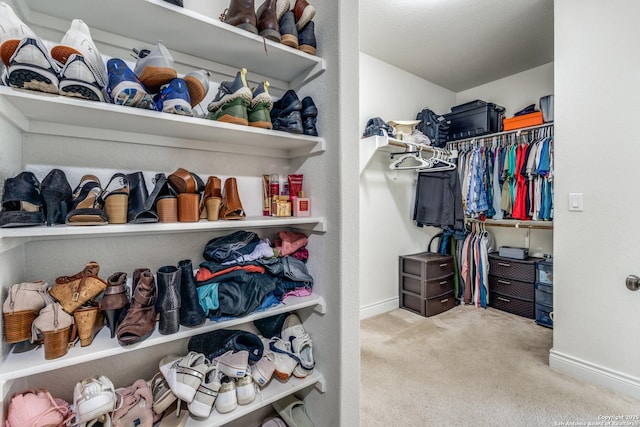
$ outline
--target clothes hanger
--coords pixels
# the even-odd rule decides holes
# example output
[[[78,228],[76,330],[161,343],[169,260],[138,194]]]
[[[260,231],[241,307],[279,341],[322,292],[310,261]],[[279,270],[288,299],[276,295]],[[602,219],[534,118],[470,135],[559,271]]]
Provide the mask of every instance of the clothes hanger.
[[[452,170],[456,169],[456,164],[444,158],[449,156],[441,150],[435,150],[433,156],[427,160],[431,165],[423,169],[418,169],[419,172],[431,172],[448,170]]]
[[[405,153],[392,153],[392,158],[395,155],[400,155],[400,157],[392,162],[388,167],[392,170],[414,170],[422,168],[426,168],[431,166],[431,162],[423,158],[420,151],[413,151]],[[403,164],[404,162],[410,160],[409,164]]]

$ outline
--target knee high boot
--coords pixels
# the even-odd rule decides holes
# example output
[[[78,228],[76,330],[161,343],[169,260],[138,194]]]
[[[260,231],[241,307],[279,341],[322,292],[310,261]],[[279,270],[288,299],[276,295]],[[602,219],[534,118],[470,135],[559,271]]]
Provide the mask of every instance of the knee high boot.
[[[180,324],[187,327],[194,327],[204,324],[206,320],[206,315],[199,303],[198,293],[196,289],[197,285],[193,272],[191,260],[181,260],[178,264],[181,274],[181,281],[180,294],[181,298],[180,317]]]

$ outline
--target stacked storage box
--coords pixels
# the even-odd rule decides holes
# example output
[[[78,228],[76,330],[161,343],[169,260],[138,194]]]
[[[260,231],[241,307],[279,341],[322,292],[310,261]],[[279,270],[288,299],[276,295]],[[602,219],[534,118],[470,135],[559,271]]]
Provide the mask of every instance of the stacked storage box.
[[[535,305],[534,300],[535,290],[534,285],[536,276],[535,263],[544,259],[529,256],[525,259],[516,259],[500,256],[497,251],[489,254],[489,305],[494,308],[531,319],[535,319]]]
[[[451,108],[451,112],[443,115],[446,120],[450,122],[449,131],[449,141],[478,136],[502,131],[504,108],[493,103],[488,103],[481,100],[477,100],[460,105]]]
[[[399,261],[399,287],[400,307],[426,317],[432,316],[448,310],[455,306],[454,289],[454,266],[452,256],[433,253],[424,252],[410,255],[400,256]]]
[[[536,323],[540,325],[552,328],[553,326],[552,314],[553,310],[553,263],[551,259],[548,258],[543,261],[536,262],[535,304],[536,318]]]

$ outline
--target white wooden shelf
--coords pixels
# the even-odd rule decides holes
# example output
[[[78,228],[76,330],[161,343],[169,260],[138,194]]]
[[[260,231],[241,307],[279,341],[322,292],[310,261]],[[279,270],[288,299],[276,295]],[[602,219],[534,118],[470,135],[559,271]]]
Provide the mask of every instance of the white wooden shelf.
[[[170,50],[224,64],[236,69],[243,68],[268,78],[288,82],[291,88],[297,88],[325,71],[324,59],[300,51],[222,22],[217,17],[213,18],[189,9],[179,7],[162,0],[66,0],[62,1],[40,0],[13,0],[16,10],[26,22],[52,27],[51,17],[58,18],[66,28],[55,28],[64,33],[68,28],[70,17],[82,19],[90,28],[94,39],[99,39],[100,31],[136,40],[154,46],[160,39]]]
[[[110,224],[99,226],[78,226],[56,225],[49,227],[45,225],[39,226],[8,228],[0,228],[0,253],[30,241],[53,240],[62,240],[78,238],[151,235],[178,233],[200,232],[237,229],[266,228],[292,228],[322,233],[326,232],[326,219],[322,217],[270,217],[257,216],[248,217],[243,220],[229,220],[209,221],[205,219],[195,222],[158,223],[138,224],[129,223],[125,224]]]
[[[0,113],[25,132],[32,133],[117,141],[160,146],[289,158],[325,151],[323,138],[219,122],[202,118],[188,117],[101,102],[96,102],[40,92],[0,86]]]
[[[169,335],[161,335],[156,329],[150,337],[138,343],[124,347],[120,346],[116,338],[110,338],[110,330],[105,326],[96,336],[92,344],[86,347],[81,347],[78,342],[66,355],[56,359],[45,360],[43,347],[17,354],[9,353],[3,361],[0,370],[0,382],[30,376],[112,356],[136,351],[142,348],[150,347],[220,329],[229,328],[281,313],[312,307],[320,313],[324,313],[326,309],[324,298],[314,294],[306,297],[287,297],[282,304],[264,311],[258,312],[239,318],[226,318],[220,321],[207,320],[204,326],[192,328],[181,327],[177,333]]]

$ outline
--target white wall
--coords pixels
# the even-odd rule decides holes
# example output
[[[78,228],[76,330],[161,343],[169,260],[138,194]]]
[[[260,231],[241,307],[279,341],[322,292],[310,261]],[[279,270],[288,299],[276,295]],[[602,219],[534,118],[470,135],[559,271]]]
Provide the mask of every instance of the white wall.
[[[424,251],[431,235],[435,234],[437,229],[431,227],[423,229],[416,227],[412,220],[416,173],[412,171],[393,172],[388,169],[389,153],[376,152],[360,176],[360,250],[359,254],[360,270],[360,312],[361,318],[387,311],[398,306],[398,259],[400,255]],[[455,102],[455,93],[445,89],[370,56],[360,52],[360,133],[364,130],[367,119],[378,116],[386,121],[415,119],[417,113],[426,107],[438,112],[446,112]]]
[[[638,158],[640,150],[637,122],[640,112],[638,97],[640,59],[637,54],[637,41],[640,37],[637,19],[640,14],[640,4],[632,0],[616,1],[615,6],[595,0],[567,0],[554,3],[555,31],[555,100],[556,138],[555,157],[556,165],[554,249],[554,344],[550,358],[551,367],[560,371],[640,399],[640,342],[638,330],[640,323],[640,292],[627,291],[624,281],[627,274],[640,274],[640,226],[637,213],[640,209],[638,193]],[[584,193],[584,212],[568,212],[568,195],[571,191]]]

